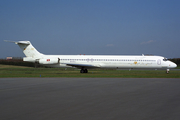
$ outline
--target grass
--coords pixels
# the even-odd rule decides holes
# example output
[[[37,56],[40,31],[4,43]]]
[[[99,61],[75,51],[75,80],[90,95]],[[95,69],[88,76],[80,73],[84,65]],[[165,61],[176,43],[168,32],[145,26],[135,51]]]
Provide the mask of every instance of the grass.
[[[123,70],[107,69],[95,69],[89,70],[89,73],[87,73],[81,74],[78,69],[68,68],[69,69],[59,68],[38,68],[26,67],[7,65],[0,65],[0,78],[17,77],[64,77],[89,78],[180,78],[180,71],[176,70],[171,70],[169,74],[167,74],[166,75],[165,70],[130,70],[132,71],[127,70]]]

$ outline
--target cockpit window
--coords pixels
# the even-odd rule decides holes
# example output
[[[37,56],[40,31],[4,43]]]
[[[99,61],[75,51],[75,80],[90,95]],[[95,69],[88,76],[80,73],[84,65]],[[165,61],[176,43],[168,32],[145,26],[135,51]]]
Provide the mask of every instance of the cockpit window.
[[[166,58],[164,58],[163,61],[168,61],[168,59]]]

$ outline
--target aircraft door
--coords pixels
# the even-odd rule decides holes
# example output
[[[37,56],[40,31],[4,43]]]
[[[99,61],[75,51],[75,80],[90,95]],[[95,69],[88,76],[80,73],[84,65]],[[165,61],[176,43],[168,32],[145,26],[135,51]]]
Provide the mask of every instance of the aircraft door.
[[[161,60],[159,58],[157,61],[157,65],[161,65]]]

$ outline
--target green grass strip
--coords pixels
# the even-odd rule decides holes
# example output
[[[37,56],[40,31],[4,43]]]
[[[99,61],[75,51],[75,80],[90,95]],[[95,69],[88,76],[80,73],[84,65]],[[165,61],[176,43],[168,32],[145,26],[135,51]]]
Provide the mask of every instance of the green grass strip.
[[[132,71],[127,70],[123,70],[107,69],[90,69],[88,73],[83,73],[82,75],[79,71],[81,70],[70,68],[66,69],[62,68],[30,68],[13,67],[10,67],[6,68],[0,68],[0,78],[4,78],[23,77],[63,77],[70,78],[68,77],[85,78],[180,78],[180,71],[178,70],[171,70],[169,74],[166,74],[165,70],[130,70]]]

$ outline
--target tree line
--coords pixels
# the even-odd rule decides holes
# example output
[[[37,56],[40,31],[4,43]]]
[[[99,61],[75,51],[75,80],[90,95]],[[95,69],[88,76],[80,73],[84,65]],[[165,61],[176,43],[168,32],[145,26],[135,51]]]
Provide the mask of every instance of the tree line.
[[[22,58],[13,58],[8,60],[4,59],[0,59],[0,64],[7,65],[11,65],[22,66],[31,67],[35,67],[35,64],[33,63],[28,62],[24,62]]]
[[[177,66],[180,66],[180,58],[175,58],[171,59],[167,59],[177,64]]]

